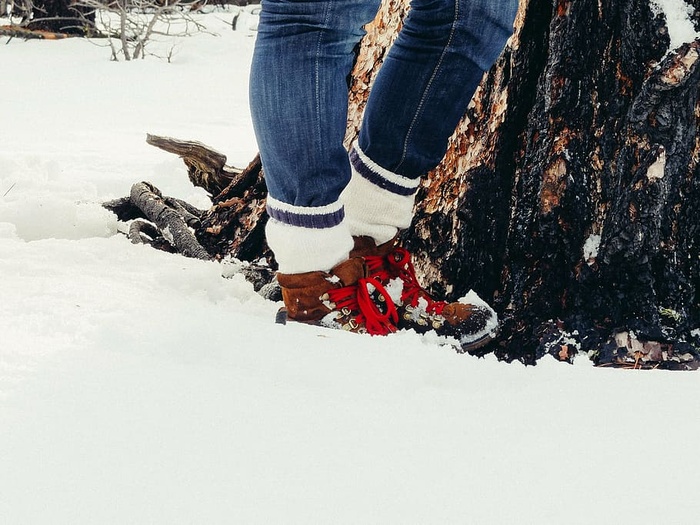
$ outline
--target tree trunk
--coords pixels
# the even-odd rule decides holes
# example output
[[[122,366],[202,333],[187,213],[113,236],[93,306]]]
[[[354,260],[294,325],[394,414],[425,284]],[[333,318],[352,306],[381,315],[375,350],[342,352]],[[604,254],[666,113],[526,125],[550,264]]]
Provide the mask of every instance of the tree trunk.
[[[25,25],[29,29],[83,36],[88,36],[95,31],[95,9],[81,5],[74,0],[32,0],[33,19]]]
[[[499,341],[487,348],[503,359],[532,363],[546,353],[568,361],[579,351],[587,352],[599,364],[647,367],[696,368],[700,360],[700,185],[700,40],[671,51],[664,16],[651,8],[648,0],[521,0],[515,34],[495,66],[486,74],[466,116],[451,139],[444,161],[421,183],[413,225],[404,234],[404,243],[413,251],[422,281],[433,284],[433,292],[455,299],[472,288],[497,308],[503,321]],[[210,190],[215,206],[206,214],[196,235],[212,256],[230,254],[248,260],[264,257],[275,266],[263,239],[265,186],[258,159],[237,174],[225,190],[220,183]],[[387,49],[401,25],[408,0],[386,0],[361,45],[351,84],[347,144],[355,137],[366,98]],[[700,0],[694,0],[694,18],[697,31]]]
[[[521,5],[517,35],[484,81],[467,116],[452,139],[444,163],[428,176],[420,192],[416,217],[405,241],[421,259],[420,268],[427,281],[435,281],[453,298],[472,288],[493,301],[505,320],[496,352],[501,358],[532,362],[546,352],[568,360],[578,349],[594,353],[600,362],[645,364],[662,360],[671,368],[697,354],[699,314],[700,254],[698,250],[700,179],[700,104],[700,41],[696,41],[665,57],[669,41],[663,18],[653,13],[646,0],[605,0],[589,2],[531,0]]]

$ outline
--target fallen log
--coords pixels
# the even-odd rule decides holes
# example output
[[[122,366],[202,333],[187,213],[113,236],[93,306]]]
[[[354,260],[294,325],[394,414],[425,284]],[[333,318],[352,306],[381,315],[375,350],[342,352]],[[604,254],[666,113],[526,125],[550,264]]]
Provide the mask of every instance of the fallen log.
[[[2,25],[0,28],[0,36],[4,36],[12,38],[33,39],[38,39],[55,40],[68,38],[75,35],[71,35],[66,33],[37,29],[33,29],[21,26],[9,25]]]

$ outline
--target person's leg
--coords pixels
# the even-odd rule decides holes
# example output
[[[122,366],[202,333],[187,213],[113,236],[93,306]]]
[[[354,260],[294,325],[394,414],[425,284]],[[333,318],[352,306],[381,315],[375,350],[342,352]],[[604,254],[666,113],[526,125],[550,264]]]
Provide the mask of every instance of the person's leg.
[[[346,128],[348,97],[348,79],[354,58],[353,49],[363,35],[362,26],[372,20],[378,8],[379,0],[263,0],[262,9],[251,73],[250,91],[251,111],[268,190],[267,209],[269,216],[266,232],[268,244],[275,254],[279,271],[277,275],[285,305],[278,315],[278,322],[288,319],[373,334],[386,334],[396,330],[397,312],[379,282],[366,278],[365,262],[360,258],[348,258],[353,243],[339,196],[350,178],[349,160],[343,142]],[[373,298],[378,294],[385,297],[377,305]]]
[[[365,112],[358,140],[350,154],[353,169],[352,180],[342,196],[352,235],[372,237],[380,244],[392,238],[398,230],[409,226],[412,218],[413,201],[420,177],[436,166],[444,155],[448,140],[462,117],[484,73],[496,61],[512,31],[512,26],[517,8],[517,0],[413,0],[403,28],[389,52],[373,86]]]
[[[399,230],[411,225],[415,193],[421,177],[439,163],[444,155],[448,140],[462,117],[484,73],[497,58],[511,33],[518,0],[413,0],[409,14],[377,77],[368,101],[358,141],[351,150],[352,177],[342,196],[351,233],[355,238],[354,255],[363,257],[371,277],[379,281],[390,293],[397,309],[397,328],[413,329],[420,333],[435,329],[437,334],[456,338],[464,350],[476,349],[493,338],[498,328],[497,314],[473,292],[453,303],[434,300],[419,283],[409,253],[392,241]]]
[[[280,271],[293,274],[317,270],[326,271],[348,258],[352,243],[339,196],[351,176],[347,153],[343,146],[347,115],[348,78],[353,62],[353,49],[364,33],[362,26],[372,20],[378,8],[379,0],[263,0],[251,72],[250,91],[251,111],[269,194],[267,206],[270,219],[267,228],[267,240],[277,259]]]

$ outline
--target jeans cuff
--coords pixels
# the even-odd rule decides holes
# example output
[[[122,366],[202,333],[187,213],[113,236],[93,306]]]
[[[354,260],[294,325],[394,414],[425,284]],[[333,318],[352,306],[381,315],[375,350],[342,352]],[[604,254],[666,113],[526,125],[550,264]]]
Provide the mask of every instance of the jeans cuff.
[[[271,218],[285,224],[292,226],[297,226],[303,228],[322,229],[335,227],[343,221],[345,213],[342,203],[338,201],[328,205],[316,207],[312,207],[296,206],[276,200],[268,195],[266,203],[266,211]]]
[[[380,166],[373,161],[362,151],[356,142],[352,147],[349,154],[350,161],[354,175],[358,175],[365,179],[372,184],[397,195],[408,196],[413,196],[417,190],[420,183],[420,178],[412,179],[392,172]]]

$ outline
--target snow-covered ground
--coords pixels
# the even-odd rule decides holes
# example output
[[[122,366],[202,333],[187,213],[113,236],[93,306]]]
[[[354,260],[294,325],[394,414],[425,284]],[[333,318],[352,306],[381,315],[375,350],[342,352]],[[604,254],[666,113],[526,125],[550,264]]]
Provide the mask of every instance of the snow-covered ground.
[[[220,36],[200,35],[182,40],[172,64],[154,59],[129,63],[109,62],[109,50],[82,40],[0,42],[0,376],[0,524],[489,524],[696,524],[700,518],[700,460],[694,448],[700,440],[700,379],[696,373],[640,372],[592,368],[584,359],[569,367],[546,359],[533,368],[464,356],[410,332],[379,338],[272,322],[278,305],[263,301],[242,278],[223,279],[219,264],[186,259],[128,243],[100,202],[127,194],[133,181],[150,180],[166,193],[206,207],[206,196],[190,185],[181,160],[145,144],[147,132],[201,141],[227,154],[230,164],[243,165],[256,153],[247,106],[247,74],[254,37],[245,31],[230,31],[231,13],[213,13],[206,21]]]

